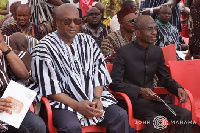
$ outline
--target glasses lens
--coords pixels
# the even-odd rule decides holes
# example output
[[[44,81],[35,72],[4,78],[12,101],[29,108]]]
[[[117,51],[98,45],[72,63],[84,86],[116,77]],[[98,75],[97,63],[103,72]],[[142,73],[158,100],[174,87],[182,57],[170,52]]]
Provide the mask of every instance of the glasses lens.
[[[72,21],[72,19],[68,18],[63,20],[65,25],[70,25]]]
[[[73,20],[74,24],[77,25],[81,24],[82,20],[80,18],[76,18],[74,19]]]
[[[73,21],[75,25],[79,25],[82,21],[81,18],[69,19],[71,18],[67,18],[61,21],[64,21],[65,26],[66,25],[70,25],[72,22]]]
[[[128,22],[132,23],[136,20],[135,19],[132,19],[128,20]]]

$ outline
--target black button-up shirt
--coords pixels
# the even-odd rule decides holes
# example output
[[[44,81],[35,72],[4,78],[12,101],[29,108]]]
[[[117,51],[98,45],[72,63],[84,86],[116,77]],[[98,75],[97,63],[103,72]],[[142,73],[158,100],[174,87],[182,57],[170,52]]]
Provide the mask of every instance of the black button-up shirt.
[[[111,74],[112,82],[110,85],[111,90],[116,91],[124,92],[125,93],[130,97],[137,99],[138,96],[140,91],[140,88],[149,88],[153,89],[153,78],[155,74],[156,74],[161,82],[161,84],[165,87],[172,93],[177,95],[177,88],[181,87],[177,82],[172,79],[171,78],[166,68],[163,53],[161,49],[157,46],[153,45],[148,45],[150,46],[146,49],[142,46],[136,43],[137,42],[132,42],[122,47],[117,51],[112,70]]]

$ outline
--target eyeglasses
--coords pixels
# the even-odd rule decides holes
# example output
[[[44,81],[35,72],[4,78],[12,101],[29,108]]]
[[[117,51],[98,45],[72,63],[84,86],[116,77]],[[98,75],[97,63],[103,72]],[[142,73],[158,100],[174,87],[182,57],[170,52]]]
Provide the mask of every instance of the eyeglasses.
[[[73,21],[75,25],[80,25],[82,21],[82,19],[80,18],[73,18],[75,19],[68,18],[64,18],[66,19],[61,19],[59,20],[63,21],[65,25],[70,25],[72,22]]]
[[[132,23],[136,20],[134,18],[132,19],[126,20],[131,23]]]
[[[124,21],[125,22],[134,23],[135,19],[136,18],[134,18]]]

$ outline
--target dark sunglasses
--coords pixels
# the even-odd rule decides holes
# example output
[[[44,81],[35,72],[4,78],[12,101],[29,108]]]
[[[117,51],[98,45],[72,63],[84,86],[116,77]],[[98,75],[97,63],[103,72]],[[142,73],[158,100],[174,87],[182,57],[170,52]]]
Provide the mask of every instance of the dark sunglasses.
[[[63,19],[59,19],[64,22],[65,25],[70,25],[72,22],[73,21],[75,25],[80,25],[82,21],[82,19],[80,18],[75,18],[73,19],[67,18]]]
[[[127,20],[127,22],[132,23],[136,20],[134,18],[132,19]]]

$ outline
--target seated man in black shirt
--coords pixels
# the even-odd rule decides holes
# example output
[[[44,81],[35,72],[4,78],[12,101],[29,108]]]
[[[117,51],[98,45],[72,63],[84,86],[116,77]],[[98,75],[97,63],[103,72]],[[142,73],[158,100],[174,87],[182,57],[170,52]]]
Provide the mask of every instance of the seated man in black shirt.
[[[171,113],[164,103],[159,101],[154,94],[153,89],[153,78],[156,73],[163,86],[167,88],[170,92],[178,96],[183,103],[187,100],[187,95],[184,90],[175,80],[171,79],[169,74],[166,68],[162,50],[158,46],[153,45],[156,40],[157,31],[157,27],[155,22],[150,16],[144,15],[134,21],[136,41],[128,44],[122,47],[117,51],[113,67],[111,74],[112,82],[110,86],[111,90],[116,91],[124,92],[128,95],[132,102],[133,109],[133,113],[134,117],[143,121],[149,121],[151,124],[147,124],[143,132],[148,133],[155,133],[161,131],[153,126],[156,126],[153,122],[154,119],[160,115],[166,117],[169,122],[176,121],[180,122],[182,121],[186,121],[186,124],[177,124],[176,129],[176,133],[191,133],[191,126],[187,122],[191,122],[191,112],[187,110],[172,104],[168,104],[176,113]]]

